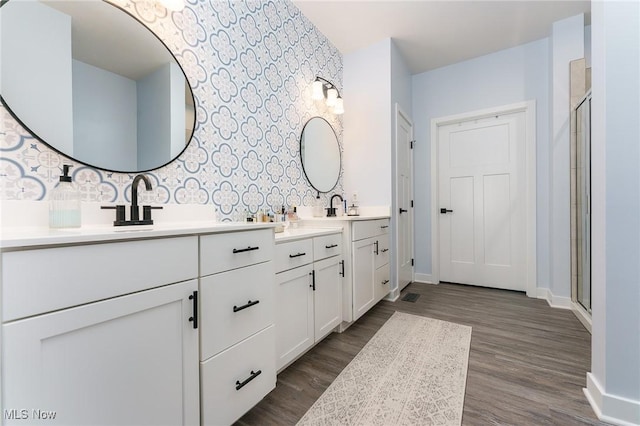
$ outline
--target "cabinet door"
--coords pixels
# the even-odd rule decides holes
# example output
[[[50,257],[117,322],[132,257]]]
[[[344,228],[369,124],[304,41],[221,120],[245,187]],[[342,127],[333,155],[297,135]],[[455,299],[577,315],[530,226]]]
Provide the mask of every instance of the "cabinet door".
[[[315,342],[319,341],[341,323],[342,319],[342,268],[340,255],[323,260],[314,263],[315,279],[314,306]]]
[[[353,308],[354,322],[376,303],[374,288],[375,258],[375,246],[376,238],[374,237],[352,243],[353,247],[352,253],[353,257]]]
[[[2,356],[3,398],[2,405],[5,410],[26,409],[27,425],[38,421],[38,410],[55,412],[55,418],[47,419],[46,424],[107,425],[182,425],[199,423],[198,331],[188,319],[193,316],[193,301],[188,298],[197,288],[197,280],[185,282],[64,310],[3,325],[3,351]],[[5,425],[26,424],[22,420],[5,418]]]
[[[376,269],[375,276],[375,288],[374,286],[375,293],[375,297],[376,303],[385,297],[389,293],[390,289],[390,269],[388,263]]]
[[[308,265],[288,271],[276,274],[276,347],[277,359],[276,364],[278,371],[314,344],[314,327],[312,277],[313,265]]]

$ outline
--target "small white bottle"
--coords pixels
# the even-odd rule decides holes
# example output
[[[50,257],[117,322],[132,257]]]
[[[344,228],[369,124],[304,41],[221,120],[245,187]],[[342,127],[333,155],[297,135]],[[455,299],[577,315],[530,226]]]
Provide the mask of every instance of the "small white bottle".
[[[321,201],[319,191],[316,197],[315,202],[313,206],[313,217],[322,217],[323,215],[323,206]]]
[[[59,182],[52,191],[49,198],[50,202],[49,211],[49,224],[51,228],[69,228],[80,227],[81,221],[81,216],[80,193],[72,182],[72,178],[68,175],[71,165],[63,165],[63,175],[60,177]]]

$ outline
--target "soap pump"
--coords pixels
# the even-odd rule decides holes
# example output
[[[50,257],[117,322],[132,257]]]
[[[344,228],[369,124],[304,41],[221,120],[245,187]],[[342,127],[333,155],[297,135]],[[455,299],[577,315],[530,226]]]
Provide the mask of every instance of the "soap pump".
[[[69,175],[69,171],[70,165],[63,165],[63,175],[59,177],[59,182],[52,191],[50,196],[49,219],[49,224],[51,228],[67,228],[80,227],[81,218],[80,207],[80,194]]]

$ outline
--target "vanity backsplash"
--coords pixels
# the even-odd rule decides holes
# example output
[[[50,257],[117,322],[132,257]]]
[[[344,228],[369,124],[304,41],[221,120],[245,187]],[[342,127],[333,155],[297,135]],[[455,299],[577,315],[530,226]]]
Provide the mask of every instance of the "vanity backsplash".
[[[211,1],[189,1],[183,11],[169,13],[163,8],[146,0],[141,2],[113,1],[150,28],[169,48],[183,68],[193,89],[196,105],[196,123],[192,141],[180,157],[166,166],[147,173],[154,190],[148,194],[141,194],[142,201],[158,204],[213,204],[222,219],[233,219],[247,211],[254,213],[260,209],[277,210],[283,205],[312,205],[316,194],[306,180],[300,160],[299,137],[305,122],[314,115],[326,118],[335,129],[342,149],[342,119],[330,111],[323,103],[311,100],[311,84],[318,74],[342,85],[342,55],[288,0],[235,2]],[[11,116],[4,106],[0,106],[2,125],[0,133],[0,200],[47,200],[58,179],[63,164],[73,164],[72,176],[81,193],[83,202],[129,203],[133,174],[102,171],[75,162],[35,139]],[[342,176],[332,193],[343,193]]]

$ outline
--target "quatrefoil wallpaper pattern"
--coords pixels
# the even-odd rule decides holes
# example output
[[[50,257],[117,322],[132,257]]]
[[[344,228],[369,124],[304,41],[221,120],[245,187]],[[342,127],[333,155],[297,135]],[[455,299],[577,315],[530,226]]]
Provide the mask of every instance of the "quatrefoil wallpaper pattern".
[[[321,102],[311,101],[311,84],[317,74],[342,87],[342,55],[293,4],[286,0],[258,1],[188,0],[184,11],[171,13],[149,1],[113,0],[120,6],[135,16],[162,39],[182,66],[192,87],[196,101],[196,127],[191,143],[179,158],[166,166],[148,173],[154,188],[152,193],[140,192],[146,203],[213,204],[223,219],[237,218],[246,210],[254,212],[261,208],[278,209],[283,205],[311,205],[316,194],[305,178],[299,155],[299,137],[305,122],[313,116],[322,116],[332,124],[342,143],[342,121]],[[0,200],[45,200],[57,182],[63,164],[73,164],[72,175],[82,194],[83,200],[108,203],[129,202],[131,185],[134,175],[97,170],[75,162],[36,140],[2,107],[0,137]],[[343,193],[342,177],[334,192]]]

